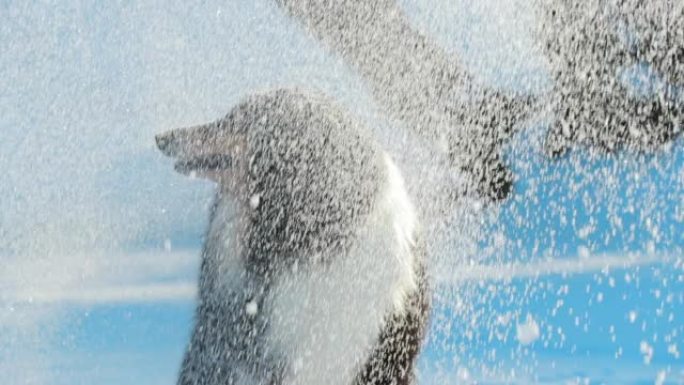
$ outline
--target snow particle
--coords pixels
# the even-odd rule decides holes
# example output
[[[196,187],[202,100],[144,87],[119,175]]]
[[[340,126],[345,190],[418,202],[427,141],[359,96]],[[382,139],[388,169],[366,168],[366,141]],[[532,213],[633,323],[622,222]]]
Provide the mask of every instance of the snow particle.
[[[252,300],[246,304],[245,310],[246,312],[249,316],[253,316],[257,314],[258,310],[258,304],[255,302],[257,301]]]
[[[255,194],[250,198],[249,203],[250,207],[253,209],[259,208],[258,207],[260,203],[260,198],[261,200],[260,194]]]
[[[167,252],[171,251],[172,249],[172,244],[170,239],[166,238],[163,243],[163,249]]]
[[[579,246],[578,249],[578,254],[580,259],[588,259],[591,255],[590,249],[585,246]]]
[[[532,343],[538,339],[540,335],[540,331],[539,326],[532,316],[528,314],[526,321],[522,324],[517,324],[516,329],[516,337],[520,344],[524,345],[528,345]]]
[[[680,355],[679,350],[678,352],[677,344],[670,344],[669,346],[668,344],[667,352],[673,356],[677,359],[679,359]]]
[[[646,365],[650,364],[651,361],[654,353],[654,350],[652,346],[648,344],[649,343],[645,341],[641,341],[640,346],[640,352],[643,356],[643,360]]]
[[[628,313],[628,316],[630,323],[634,323],[636,321],[637,317],[637,312],[633,310]]]

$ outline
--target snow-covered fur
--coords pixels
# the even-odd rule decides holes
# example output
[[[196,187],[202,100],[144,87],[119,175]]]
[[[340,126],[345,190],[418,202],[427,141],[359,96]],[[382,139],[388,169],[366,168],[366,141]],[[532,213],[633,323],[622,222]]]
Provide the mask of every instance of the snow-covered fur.
[[[199,298],[195,329],[180,371],[179,385],[243,385],[270,384],[315,385],[412,384],[414,365],[424,335],[429,305],[418,222],[399,170],[362,127],[324,97],[286,89],[252,96],[232,110],[224,119],[207,125],[171,131],[156,138],[161,151],[178,158],[177,170],[206,176],[217,181],[219,186],[202,255]]]

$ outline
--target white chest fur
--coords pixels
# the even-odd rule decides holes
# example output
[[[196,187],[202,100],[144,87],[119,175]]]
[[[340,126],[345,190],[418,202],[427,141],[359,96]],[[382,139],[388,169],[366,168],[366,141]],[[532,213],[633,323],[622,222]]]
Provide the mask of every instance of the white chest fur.
[[[361,363],[367,358],[371,348],[377,339],[386,316],[394,312],[402,312],[406,295],[417,289],[414,256],[411,252],[416,221],[415,214],[405,189],[402,177],[389,157],[384,156],[388,179],[380,193],[372,214],[359,233],[359,237],[348,254],[333,258],[331,264],[319,270],[303,272],[284,277],[273,287],[264,307],[269,319],[267,342],[269,351],[287,361],[284,383],[290,385],[349,385]]]

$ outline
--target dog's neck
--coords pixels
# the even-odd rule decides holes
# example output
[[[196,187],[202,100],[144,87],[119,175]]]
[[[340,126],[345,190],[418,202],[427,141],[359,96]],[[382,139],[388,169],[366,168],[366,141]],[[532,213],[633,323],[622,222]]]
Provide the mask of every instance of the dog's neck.
[[[240,284],[244,279],[245,263],[244,256],[246,233],[249,229],[249,223],[247,212],[250,208],[248,203],[240,203],[232,194],[219,190],[216,195],[212,209],[204,246],[200,282],[201,286],[206,287],[206,291],[201,289],[200,295],[219,292]]]

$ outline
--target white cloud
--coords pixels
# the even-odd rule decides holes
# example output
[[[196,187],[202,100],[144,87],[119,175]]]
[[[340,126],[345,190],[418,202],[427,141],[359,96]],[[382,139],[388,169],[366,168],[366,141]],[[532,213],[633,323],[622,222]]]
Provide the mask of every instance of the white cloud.
[[[587,258],[559,258],[548,260],[525,263],[516,263],[504,265],[467,265],[455,266],[444,272],[436,275],[435,279],[438,284],[451,285],[466,281],[499,281],[504,280],[532,278],[555,275],[589,274],[614,269],[627,269],[639,266],[667,263],[672,257],[665,255],[639,255],[635,254],[623,255],[615,255],[608,254],[594,256]]]
[[[83,289],[71,289],[44,291],[32,291],[16,293],[15,300],[37,306],[48,304],[61,303],[66,304],[71,303],[91,305],[107,303],[161,302],[166,301],[190,301],[195,298],[196,290],[196,284],[192,282],[178,282],[172,283],[129,285],[117,285],[98,287],[90,287]]]
[[[200,253],[198,249],[175,251],[157,251],[122,254],[102,255],[95,258],[80,256],[57,258],[59,267],[54,264],[41,265],[30,259],[22,266],[10,266],[4,271],[10,274],[0,274],[6,287],[0,296],[2,302],[28,305],[58,304],[63,303],[92,305],[107,303],[173,301],[189,301],[194,299],[196,292],[195,278]],[[671,257],[660,255],[599,255],[587,259],[583,258],[556,259],[538,262],[513,264],[505,266],[495,265],[474,265],[454,266],[434,279],[438,285],[456,285],[469,281],[493,281],[534,278],[553,275],[589,274],[614,269],[627,269],[640,266],[670,262]],[[28,274],[34,276],[33,280],[21,279]]]
[[[117,302],[140,302],[178,300],[192,300],[195,292],[193,278],[196,274],[200,250],[192,250],[139,252],[129,253],[113,253],[109,255],[88,255],[78,254],[69,256],[45,258],[12,258],[0,274],[4,288],[0,297],[0,301],[11,304],[34,305],[65,303],[91,304]]]

